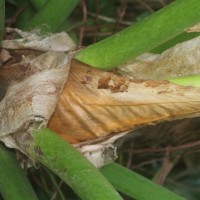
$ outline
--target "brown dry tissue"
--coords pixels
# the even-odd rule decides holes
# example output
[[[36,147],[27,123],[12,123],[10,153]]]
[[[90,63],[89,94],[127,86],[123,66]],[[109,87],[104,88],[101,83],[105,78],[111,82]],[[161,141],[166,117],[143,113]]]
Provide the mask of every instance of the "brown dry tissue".
[[[0,88],[5,94],[1,95],[0,108],[0,140],[10,147],[19,149],[25,153],[24,145],[28,140],[32,129],[48,126],[66,140],[71,143],[76,147],[92,162],[99,167],[106,163],[111,161],[116,158],[116,149],[112,143],[116,140],[129,132],[145,125],[154,124],[164,121],[199,116],[200,110],[200,89],[192,87],[187,87],[176,85],[164,80],[158,80],[164,77],[170,77],[196,74],[200,72],[199,63],[200,36],[192,40],[179,44],[160,55],[146,54],[140,56],[126,65],[118,67],[117,71],[124,75],[121,75],[115,71],[109,72],[98,70],[90,67],[73,59],[76,46],[66,33],[51,35],[44,37],[40,37],[35,33],[28,33],[15,29],[8,31],[14,31],[21,35],[22,39],[4,41],[3,45],[5,58],[1,59],[2,65],[0,68]]]

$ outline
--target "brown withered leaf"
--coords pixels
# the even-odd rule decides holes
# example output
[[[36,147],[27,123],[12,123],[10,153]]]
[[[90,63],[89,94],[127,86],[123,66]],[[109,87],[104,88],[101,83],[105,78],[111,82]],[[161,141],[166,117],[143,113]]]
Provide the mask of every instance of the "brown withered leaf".
[[[73,61],[67,82],[60,97],[60,100],[54,113],[49,122],[48,126],[56,132],[62,137],[72,143],[77,144],[84,142],[95,140],[106,137],[110,137],[124,132],[133,130],[139,127],[151,124],[155,124],[162,121],[178,119],[182,118],[200,116],[200,88],[185,87],[170,83],[168,81],[156,80],[140,80],[130,79],[117,75],[112,72],[107,72],[94,69],[77,61]],[[83,77],[91,77],[91,81],[86,84],[81,81],[85,78]]]
[[[193,56],[195,43],[200,41],[200,39],[189,41],[163,53],[162,55],[155,55],[141,59],[137,58],[134,65],[134,69],[127,67],[129,77],[133,75],[136,79],[126,77],[112,72],[108,72],[95,69],[81,63],[75,60],[71,61],[74,51],[73,52],[74,45],[69,45],[70,53],[65,53],[55,47],[56,51],[52,51],[54,40],[49,50],[49,45],[44,38],[34,38],[36,34],[30,35],[30,39],[26,45],[25,40],[7,41],[3,43],[5,49],[9,51],[11,58],[4,63],[0,70],[0,140],[10,147],[17,148],[23,151],[22,147],[30,138],[30,133],[36,124],[40,127],[45,127],[47,126],[78,148],[90,160],[97,166],[100,166],[116,157],[115,147],[111,145],[112,142],[131,131],[144,126],[164,121],[185,118],[200,116],[200,89],[191,87],[184,87],[161,80],[156,80],[168,74],[173,76],[179,69],[181,76],[185,73],[183,69],[183,64],[192,59],[191,68],[195,73],[199,73],[199,67],[198,44]],[[149,63],[154,67],[148,72],[144,73]],[[38,50],[40,43],[40,41],[46,47]],[[29,34],[21,32],[27,37],[29,38]],[[181,46],[182,52],[177,48]],[[43,52],[45,48],[50,51]],[[189,54],[187,47],[191,49]],[[66,34],[62,36],[66,39]],[[141,63],[146,64],[141,67]],[[160,70],[164,66],[164,71]],[[155,80],[146,80],[152,78]],[[176,68],[175,72],[171,71]],[[26,49],[27,45],[30,49]],[[190,72],[187,68],[187,73]]]

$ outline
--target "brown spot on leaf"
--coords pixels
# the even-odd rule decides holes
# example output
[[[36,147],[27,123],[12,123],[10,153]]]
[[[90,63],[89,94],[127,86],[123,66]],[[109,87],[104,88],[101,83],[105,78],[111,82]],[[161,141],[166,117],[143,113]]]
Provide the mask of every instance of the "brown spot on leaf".
[[[110,89],[112,93],[122,92],[126,92],[128,91],[129,81],[129,80],[123,77],[114,76],[113,75],[111,84],[109,84],[109,89]]]
[[[148,87],[154,87],[152,88],[159,87],[160,85],[167,84],[170,82],[164,80],[149,80],[145,82],[145,86]]]
[[[23,80],[31,75],[40,71],[38,68],[30,66],[24,66],[24,65],[20,63],[16,63],[16,64],[9,65],[5,65],[0,68],[0,76],[4,79],[9,82],[18,82],[23,81]]]
[[[130,79],[130,82],[135,83],[141,84],[145,82],[147,80],[139,79]]]
[[[123,92],[127,92],[128,90],[129,82],[131,82],[127,79],[126,78],[113,75],[111,76],[101,77],[98,82],[98,89],[109,89],[112,93]]]
[[[92,82],[92,77],[90,76],[84,76],[83,78],[82,76],[82,80],[81,83],[84,84],[88,84]]]
[[[111,77],[109,76],[104,76],[106,77],[101,77],[98,81],[98,87],[96,88],[101,89],[108,89],[109,88],[109,84],[108,86],[110,79],[111,81]]]

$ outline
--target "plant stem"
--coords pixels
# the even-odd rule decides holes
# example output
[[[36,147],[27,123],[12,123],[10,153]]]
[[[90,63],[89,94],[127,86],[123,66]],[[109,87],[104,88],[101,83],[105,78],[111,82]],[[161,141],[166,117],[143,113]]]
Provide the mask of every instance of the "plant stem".
[[[163,187],[158,185],[138,174],[133,171],[127,169],[115,163],[109,165],[107,165],[102,168],[101,171],[105,176],[113,185],[117,190],[135,199],[140,200],[184,200],[184,198],[179,196]]]
[[[79,0],[67,0],[69,1],[63,0],[48,0],[45,4],[38,12],[33,18],[30,22],[24,29],[26,30],[30,30],[36,28],[40,28],[42,33],[51,32],[55,32],[66,18],[69,16],[77,4],[78,4]]]
[[[38,199],[29,181],[24,173],[20,167],[18,162],[15,157],[13,153],[1,144],[0,145],[0,161],[1,159],[0,166],[0,192],[4,199],[7,200],[20,200],[25,199],[32,200],[36,200]]]
[[[183,32],[187,28],[199,22],[200,18],[200,11],[199,13],[200,1],[198,0],[177,0],[159,11],[154,13],[149,17],[138,23],[130,27],[119,32],[114,35],[92,45],[79,52],[75,58],[80,61],[90,65],[97,68],[104,69],[108,70],[118,66],[123,63],[140,55],[158,46]]]
[[[50,169],[56,174],[64,181],[84,200],[122,200],[118,193],[116,191],[111,185],[93,165],[77,150],[49,129],[42,129],[37,132],[32,132],[33,140],[27,150],[30,157],[40,162]]]

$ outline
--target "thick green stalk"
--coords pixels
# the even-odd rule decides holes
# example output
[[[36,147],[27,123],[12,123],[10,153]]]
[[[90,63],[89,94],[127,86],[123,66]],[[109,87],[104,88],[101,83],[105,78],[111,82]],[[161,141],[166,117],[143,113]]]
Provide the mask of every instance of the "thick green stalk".
[[[0,0],[0,23],[1,21],[0,26],[0,45],[1,47],[2,38],[4,29],[5,15],[5,0]]]
[[[179,196],[163,187],[158,185],[138,174],[133,171],[131,171],[126,168],[119,165],[115,163],[102,167],[101,171],[105,176],[113,185],[117,190],[137,200],[184,200],[184,198]]]
[[[111,185],[93,165],[82,155],[73,147],[50,130],[48,129],[44,129],[33,133],[33,140],[28,149],[28,153],[31,157],[40,162],[50,169],[56,174],[64,181],[80,196],[82,200],[122,200],[118,193],[116,191]]]
[[[110,69],[120,65],[121,64],[158,46],[170,39],[176,36],[182,32],[187,28],[199,22],[200,22],[200,11],[199,13],[200,1],[198,0],[176,0],[176,1],[165,7],[159,11],[153,14],[149,17],[138,23],[130,27],[119,32],[112,36],[90,46],[79,52],[76,57],[79,61],[83,62],[97,68],[104,69]]]
[[[31,185],[26,176],[20,167],[18,162],[15,157],[13,153],[6,148],[1,144],[0,147],[0,192],[4,199],[5,200],[21,200],[25,199],[30,200],[36,200],[38,199]]]
[[[54,0],[48,0],[45,4],[38,12],[34,17],[24,29],[26,30],[30,30],[36,28],[40,28],[43,33],[48,32],[55,32],[63,22],[71,13],[77,4],[78,4],[79,0]]]

